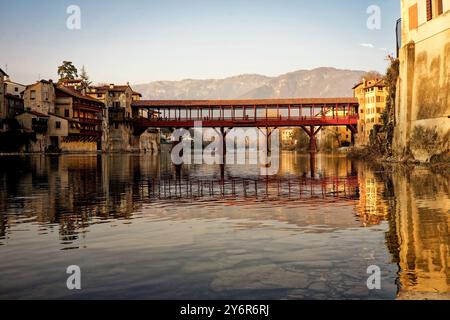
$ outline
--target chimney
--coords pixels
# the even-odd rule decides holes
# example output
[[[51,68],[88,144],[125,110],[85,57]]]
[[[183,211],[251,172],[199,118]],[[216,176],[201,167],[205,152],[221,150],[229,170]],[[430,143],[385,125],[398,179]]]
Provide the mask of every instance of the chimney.
[[[366,79],[365,77],[362,79],[363,85],[364,88],[366,85]]]

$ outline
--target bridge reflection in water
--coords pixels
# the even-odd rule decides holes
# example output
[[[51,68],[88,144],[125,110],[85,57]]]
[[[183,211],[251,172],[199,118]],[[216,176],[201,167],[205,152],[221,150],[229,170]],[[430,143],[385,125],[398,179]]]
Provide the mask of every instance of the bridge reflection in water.
[[[345,178],[339,177],[307,178],[307,177],[290,178],[272,177],[250,178],[229,177],[222,179],[200,179],[187,177],[154,179],[148,181],[148,193],[151,199],[165,200],[174,199],[231,199],[242,198],[246,201],[273,200],[279,203],[292,201],[297,199],[305,200],[309,199],[316,201],[319,199],[335,201],[339,199],[345,200],[352,199],[358,199],[359,192],[357,176],[350,176]]]
[[[294,153],[282,153],[279,176],[260,178],[258,166],[227,166],[221,175],[219,166],[185,166],[177,176],[167,154],[156,157],[127,155],[46,157],[42,156],[0,158],[0,273],[7,274],[0,286],[0,298],[25,298],[30,297],[63,298],[69,295],[64,286],[55,286],[69,263],[81,263],[88,272],[86,287],[80,294],[79,298],[172,298],[259,298],[263,299],[340,298],[426,298],[449,297],[450,287],[450,200],[448,172],[438,173],[426,169],[376,166],[349,160],[341,156],[318,155],[314,162],[307,156]],[[377,264],[382,270],[382,291],[370,292],[366,288],[367,265]]]

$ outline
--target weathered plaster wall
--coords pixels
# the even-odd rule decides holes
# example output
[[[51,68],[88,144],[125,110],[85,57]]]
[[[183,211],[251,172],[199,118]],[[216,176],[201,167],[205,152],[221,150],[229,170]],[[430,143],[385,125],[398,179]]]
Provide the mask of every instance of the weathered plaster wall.
[[[420,39],[416,42],[412,41],[400,49],[400,76],[398,86],[396,113],[396,126],[394,136],[394,149],[399,157],[410,154],[417,160],[425,162],[430,161],[434,155],[448,154],[450,149],[449,141],[450,133],[450,99],[450,27],[433,35],[428,38]],[[450,11],[438,19],[446,19],[450,23]],[[433,27],[432,21],[425,25],[421,28]],[[428,145],[430,139],[435,136],[433,146]],[[426,136],[421,137],[420,132],[427,132]]]

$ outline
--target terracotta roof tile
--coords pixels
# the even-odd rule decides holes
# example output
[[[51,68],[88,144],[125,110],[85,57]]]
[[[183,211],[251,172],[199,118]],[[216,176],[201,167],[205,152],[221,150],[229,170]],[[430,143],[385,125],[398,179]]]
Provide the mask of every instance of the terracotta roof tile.
[[[104,104],[100,101],[89,96],[83,94],[71,88],[66,87],[62,86],[58,86],[56,89],[61,91],[73,97],[75,97],[77,98],[91,101],[96,102],[103,105]]]

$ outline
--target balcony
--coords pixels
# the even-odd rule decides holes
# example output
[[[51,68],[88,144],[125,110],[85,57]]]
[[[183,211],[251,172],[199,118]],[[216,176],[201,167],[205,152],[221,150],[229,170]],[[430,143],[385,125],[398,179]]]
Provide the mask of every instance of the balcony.
[[[100,125],[102,124],[102,120],[94,118],[78,118],[79,123],[83,124],[96,125]]]
[[[102,131],[85,130],[82,129],[78,134],[81,136],[87,136],[99,138],[102,136]]]

